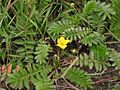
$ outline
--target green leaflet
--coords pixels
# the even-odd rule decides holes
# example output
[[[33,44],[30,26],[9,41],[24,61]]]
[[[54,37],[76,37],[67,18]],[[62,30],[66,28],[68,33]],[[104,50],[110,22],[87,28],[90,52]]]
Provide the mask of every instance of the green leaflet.
[[[64,35],[66,38],[71,40],[71,41],[83,38],[84,37],[93,31],[91,29],[86,27],[87,28],[83,27],[83,28],[79,26],[76,25],[78,24],[76,24],[70,20],[62,20],[60,21],[51,23],[53,24],[51,25],[50,25],[48,29],[48,33],[49,33],[51,37],[54,41],[60,37],[60,36]]]
[[[100,44],[105,40],[105,37],[99,33],[97,32],[96,32],[89,34],[89,35],[84,37],[81,41],[82,44],[92,46],[93,44],[97,44],[95,45]]]
[[[14,44],[18,45],[18,47],[16,51],[16,55],[14,56],[17,56],[12,58],[16,59],[18,62],[25,61],[23,62],[28,62],[29,59],[29,62],[33,62],[33,57],[34,57],[33,55],[34,53],[35,41],[31,40],[33,39],[27,39],[21,40],[23,39],[17,39],[19,40],[15,40],[14,43]],[[19,57],[19,59],[17,58],[15,57]],[[20,46],[19,47],[19,45],[20,45]]]
[[[46,62],[47,57],[49,52],[50,52],[51,47],[44,42],[45,41],[40,40],[40,42],[36,48],[36,51],[33,53],[36,55],[35,58],[37,62],[41,64],[45,64]]]
[[[85,53],[80,54],[79,59],[80,57],[79,63],[80,67],[89,67],[89,69],[91,69],[95,68],[97,70],[95,71],[100,71],[108,69],[106,68],[112,65],[110,64],[109,60],[110,62],[109,57],[111,55],[112,55],[108,50],[108,48],[106,46],[102,45],[93,45],[90,50],[90,53],[89,54]],[[111,60],[113,60],[112,58]]]
[[[109,53],[111,53],[110,56],[110,61],[114,62],[112,64],[113,67],[114,65],[116,69],[119,69],[120,67],[120,53],[119,53],[114,50],[113,50]]]
[[[54,86],[53,88],[53,82],[50,80],[52,79],[50,79],[46,77],[46,78],[39,79],[35,79],[34,83],[35,87],[36,90],[53,90]]]
[[[90,77],[85,73],[87,72],[83,72],[85,71],[79,69],[79,68],[74,67],[72,68],[68,71],[68,72],[66,76],[66,78],[72,82],[78,84],[76,85],[80,85],[78,86],[82,88],[85,90],[89,89],[87,88],[92,88],[92,83]]]
[[[120,84],[116,84],[112,90],[120,90]]]

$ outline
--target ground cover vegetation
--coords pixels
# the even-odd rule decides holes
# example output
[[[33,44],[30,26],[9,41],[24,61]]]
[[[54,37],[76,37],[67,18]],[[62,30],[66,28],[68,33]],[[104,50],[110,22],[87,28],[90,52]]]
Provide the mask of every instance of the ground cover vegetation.
[[[120,90],[120,28],[120,0],[0,0],[0,89],[11,90],[72,90]]]

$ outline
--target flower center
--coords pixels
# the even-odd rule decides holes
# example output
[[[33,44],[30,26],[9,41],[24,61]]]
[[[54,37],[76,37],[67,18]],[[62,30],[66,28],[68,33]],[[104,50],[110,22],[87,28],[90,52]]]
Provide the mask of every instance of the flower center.
[[[63,42],[60,43],[62,47],[63,46],[66,44]]]

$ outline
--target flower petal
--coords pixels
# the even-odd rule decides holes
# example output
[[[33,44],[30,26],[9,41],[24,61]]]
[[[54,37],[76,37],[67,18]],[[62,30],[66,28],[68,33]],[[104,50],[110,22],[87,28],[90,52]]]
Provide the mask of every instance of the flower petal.
[[[64,37],[60,37],[57,41],[57,43],[60,43],[64,41],[66,39]]]
[[[65,40],[64,43],[66,44],[70,42],[70,40]]]
[[[68,46],[66,45],[62,45],[58,44],[56,45],[63,49],[64,49]]]

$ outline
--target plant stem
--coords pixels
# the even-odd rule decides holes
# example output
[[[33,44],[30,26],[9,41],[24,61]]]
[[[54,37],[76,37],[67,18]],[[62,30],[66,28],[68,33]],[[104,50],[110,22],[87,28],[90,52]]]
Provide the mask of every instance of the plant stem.
[[[57,48],[57,58],[59,62],[60,59],[60,48]]]
[[[108,41],[110,42],[105,42],[105,44],[119,44],[120,42],[116,41]]]

